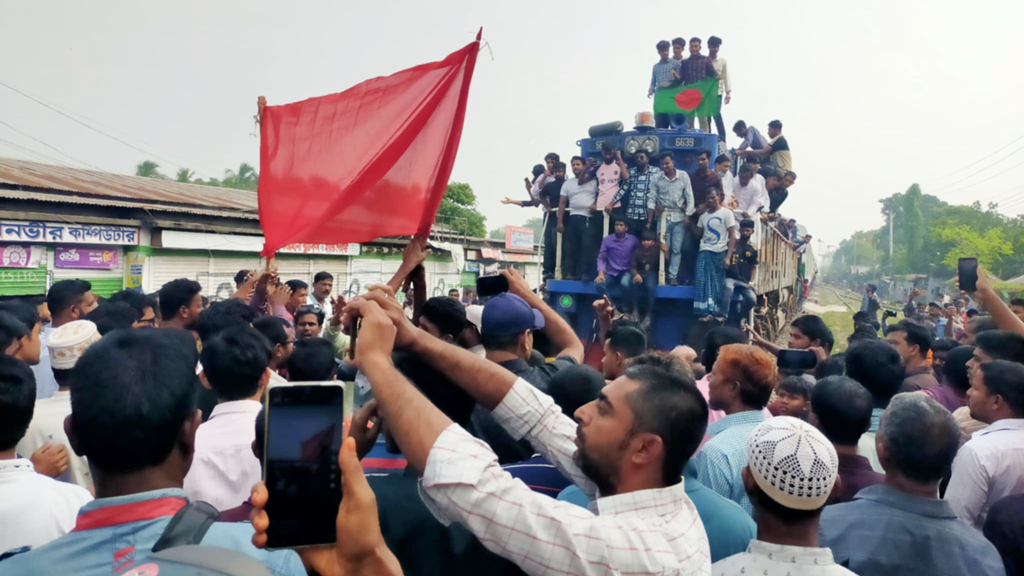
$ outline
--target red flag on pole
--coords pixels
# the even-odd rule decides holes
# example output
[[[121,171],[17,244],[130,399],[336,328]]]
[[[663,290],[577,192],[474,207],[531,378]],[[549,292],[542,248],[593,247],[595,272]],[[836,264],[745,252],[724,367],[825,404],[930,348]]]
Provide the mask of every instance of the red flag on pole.
[[[262,255],[269,256],[282,247],[294,243],[342,243],[363,242],[384,236],[412,235],[428,232],[444,194],[461,137],[468,92],[481,37],[479,32],[475,41],[438,62],[429,63],[361,83],[344,92],[280,106],[265,106],[261,118],[260,173],[258,195],[260,222],[266,239]]]

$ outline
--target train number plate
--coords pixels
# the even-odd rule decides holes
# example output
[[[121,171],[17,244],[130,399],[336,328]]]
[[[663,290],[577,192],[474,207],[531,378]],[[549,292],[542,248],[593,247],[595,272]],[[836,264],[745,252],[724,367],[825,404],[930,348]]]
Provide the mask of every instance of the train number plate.
[[[694,147],[695,143],[694,142],[694,138],[690,137],[677,137],[675,140],[675,147]]]

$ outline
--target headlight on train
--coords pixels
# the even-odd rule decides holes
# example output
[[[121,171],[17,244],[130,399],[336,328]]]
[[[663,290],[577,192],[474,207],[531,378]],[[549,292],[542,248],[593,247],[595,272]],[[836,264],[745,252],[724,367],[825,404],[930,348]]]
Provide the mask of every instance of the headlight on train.
[[[658,153],[659,146],[658,139],[653,137],[649,137],[644,140],[641,145],[642,149],[646,151],[649,155]]]
[[[635,138],[627,138],[626,142],[624,147],[627,155],[633,155],[639,150],[640,146],[639,141]]]

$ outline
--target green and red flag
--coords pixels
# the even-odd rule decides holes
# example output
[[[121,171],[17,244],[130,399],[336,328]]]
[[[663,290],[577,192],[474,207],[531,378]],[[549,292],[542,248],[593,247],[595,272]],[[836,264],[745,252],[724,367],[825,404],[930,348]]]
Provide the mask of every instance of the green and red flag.
[[[682,114],[691,117],[714,117],[718,112],[720,96],[719,91],[719,81],[716,77],[686,85],[667,88],[659,88],[655,96],[654,107],[655,113]]]

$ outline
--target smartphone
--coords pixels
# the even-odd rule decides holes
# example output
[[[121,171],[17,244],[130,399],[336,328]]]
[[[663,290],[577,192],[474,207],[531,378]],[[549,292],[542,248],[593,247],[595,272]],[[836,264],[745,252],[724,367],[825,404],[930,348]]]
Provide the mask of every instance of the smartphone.
[[[269,494],[266,509],[270,521],[267,532],[267,548],[290,548],[332,543],[336,541],[336,517],[341,498],[341,476],[338,459],[344,431],[344,386],[336,382],[271,386],[267,392],[265,410],[265,430],[263,478]]]
[[[483,298],[495,296],[507,292],[509,289],[508,279],[504,276],[499,274],[498,275],[482,276],[477,278],[476,284],[478,297]]]
[[[784,349],[779,351],[777,358],[777,365],[780,370],[799,371],[805,371],[814,368],[817,364],[817,357],[814,352],[808,350],[790,349]]]
[[[962,291],[973,292],[977,290],[978,272],[978,263],[977,258],[960,258],[958,262],[958,268],[959,286]]]

